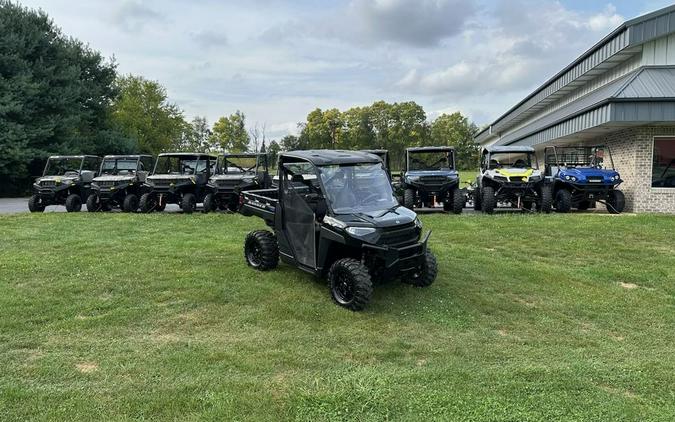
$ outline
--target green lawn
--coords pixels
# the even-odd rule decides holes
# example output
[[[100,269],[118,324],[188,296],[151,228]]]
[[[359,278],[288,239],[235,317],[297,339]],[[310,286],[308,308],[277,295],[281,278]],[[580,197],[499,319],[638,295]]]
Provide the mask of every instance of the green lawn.
[[[438,282],[426,290],[393,282],[376,289],[371,307],[356,314],[333,305],[323,282],[283,264],[274,272],[258,273],[246,267],[241,252],[246,231],[262,227],[260,220],[231,215],[140,215],[86,213],[0,216],[0,420],[387,420],[556,420],[675,420],[675,220],[672,216],[546,215],[424,215],[423,222],[432,230],[431,245],[439,260]]]

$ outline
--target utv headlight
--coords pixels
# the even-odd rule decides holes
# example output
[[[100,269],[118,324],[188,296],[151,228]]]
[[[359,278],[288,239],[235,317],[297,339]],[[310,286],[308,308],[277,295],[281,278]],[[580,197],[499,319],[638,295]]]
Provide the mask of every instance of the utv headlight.
[[[575,182],[576,180],[577,182],[577,179],[574,175],[573,177],[572,175],[571,180]]]
[[[354,236],[359,237],[366,236],[375,233],[376,229],[371,227],[347,227],[346,229],[347,233],[348,233]]]
[[[327,216],[323,218],[323,223],[339,229],[343,229],[347,227],[345,223],[333,217]]]
[[[566,175],[565,178],[566,180],[570,180],[570,176],[568,175]]]

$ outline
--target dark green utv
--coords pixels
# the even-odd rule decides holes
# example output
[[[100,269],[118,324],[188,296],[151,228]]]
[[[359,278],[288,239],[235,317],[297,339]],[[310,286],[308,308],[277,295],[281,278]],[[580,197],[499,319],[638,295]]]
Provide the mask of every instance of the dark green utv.
[[[37,178],[33,186],[33,194],[29,200],[28,205],[30,212],[43,212],[46,206],[55,205],[65,205],[67,212],[80,212],[82,204],[89,194],[92,180],[96,176],[99,169],[101,158],[96,156],[81,155],[79,156],[52,156],[48,159],[41,177]]]
[[[126,212],[134,212],[138,210],[140,197],[143,192],[143,185],[154,164],[154,158],[149,155],[109,155],[104,157],[99,176],[93,179],[91,186],[91,192],[87,199],[86,205],[89,212],[104,211],[109,211],[113,208],[119,208]]]

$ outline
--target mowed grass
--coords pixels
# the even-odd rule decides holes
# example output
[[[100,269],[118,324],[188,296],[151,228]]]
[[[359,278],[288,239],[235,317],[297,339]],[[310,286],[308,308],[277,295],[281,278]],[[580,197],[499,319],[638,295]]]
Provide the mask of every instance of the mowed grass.
[[[675,412],[675,220],[672,216],[546,215],[423,215],[425,227],[432,230],[431,247],[439,259],[438,281],[426,290],[393,282],[376,288],[371,307],[358,314],[333,305],[324,282],[283,264],[275,272],[259,273],[246,267],[241,249],[246,232],[263,226],[261,220],[234,215],[82,214],[0,216],[0,420],[454,420],[515,421],[538,420],[674,420]]]

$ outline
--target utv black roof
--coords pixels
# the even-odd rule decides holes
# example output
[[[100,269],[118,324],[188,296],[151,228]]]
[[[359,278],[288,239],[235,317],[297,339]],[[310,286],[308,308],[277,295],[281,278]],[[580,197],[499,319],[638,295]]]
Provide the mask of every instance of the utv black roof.
[[[534,148],[527,146],[488,146],[483,149],[491,153],[494,152],[535,152]]]
[[[54,155],[47,158],[51,158],[59,159],[68,158],[75,158],[79,159],[86,158],[95,158],[100,159],[101,157],[93,155]]]
[[[381,163],[380,158],[370,153],[358,151],[336,150],[304,150],[300,151],[293,151],[281,153],[279,157],[286,158],[295,158],[308,161],[317,166],[328,165],[354,164],[363,163]]]
[[[227,153],[221,154],[222,156],[227,157],[243,158],[248,157],[255,157],[267,155],[264,153],[260,153],[250,152],[248,153]]]
[[[456,149],[452,146],[430,146],[426,147],[414,147],[406,148],[407,153],[408,152],[438,152],[453,151]]]
[[[191,156],[208,157],[212,158],[217,159],[217,155],[212,154],[208,153],[197,153],[181,152],[178,152],[174,153],[162,153],[158,155],[158,157],[167,156]]]
[[[384,149],[365,149],[359,151],[373,154],[381,154],[388,153],[388,150]]]
[[[130,154],[128,155],[107,155],[102,158],[105,159],[116,159],[133,158],[137,158],[148,157],[152,158],[154,156],[147,154]]]

